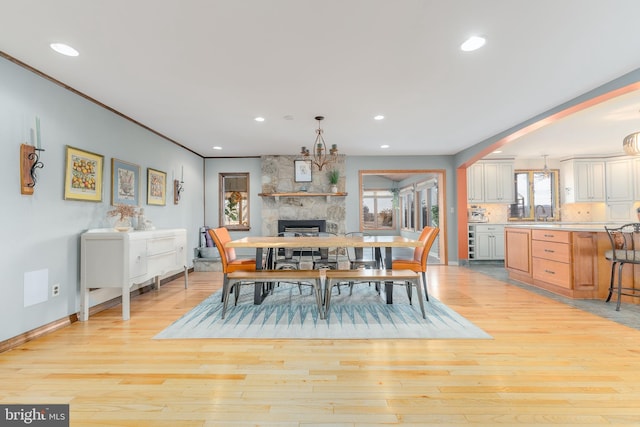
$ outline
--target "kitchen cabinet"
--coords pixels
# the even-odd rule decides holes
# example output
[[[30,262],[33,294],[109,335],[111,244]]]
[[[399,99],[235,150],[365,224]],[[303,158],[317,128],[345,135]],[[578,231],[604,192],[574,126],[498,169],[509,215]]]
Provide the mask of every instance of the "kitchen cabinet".
[[[480,162],[476,162],[467,169],[467,199],[469,203],[484,203],[484,165]]]
[[[507,227],[505,231],[506,235],[506,245],[505,266],[509,273],[510,278],[539,287],[564,296],[575,298],[596,298],[598,294],[598,240],[596,232],[576,231],[565,231],[550,227],[528,229],[517,227],[511,228]]]
[[[100,288],[120,288],[122,292],[122,320],[128,320],[130,316],[130,289],[135,284],[141,284],[151,279],[155,281],[156,290],[160,288],[160,277],[169,273],[184,270],[185,288],[188,284],[187,280],[186,246],[187,242],[185,229],[174,229],[147,231],[117,232],[112,229],[93,229],[81,234],[80,268],[81,306],[79,318],[83,321],[88,320],[90,290]]]
[[[492,224],[469,224],[469,253],[468,251],[469,260],[503,260],[505,251],[504,238],[504,226]]]
[[[633,161],[634,177],[634,196],[633,200],[640,200],[640,157],[634,157]]]
[[[570,232],[560,231],[538,230],[532,230],[532,274],[534,281],[541,281],[553,284],[567,289],[571,289],[571,255],[570,240],[571,236]]]
[[[510,160],[504,160],[500,161],[478,161],[467,169],[467,199],[469,203],[514,203],[515,199],[514,170],[513,162]]]
[[[561,162],[561,181],[564,188],[564,203],[591,202],[605,202],[605,162],[602,160],[591,159],[589,160],[569,160]]]
[[[510,275],[514,275],[516,279],[521,276],[528,281],[531,276],[531,230],[523,228],[513,228],[505,227],[505,269],[510,272]]]
[[[605,164],[605,169],[606,175],[605,179],[606,187],[606,199],[607,203],[618,202],[632,202],[634,199],[634,167],[632,159],[628,158],[619,158],[617,159],[607,160]]]
[[[484,181],[485,203],[507,203],[511,204],[515,202],[515,181],[513,162],[492,162],[484,164]]]

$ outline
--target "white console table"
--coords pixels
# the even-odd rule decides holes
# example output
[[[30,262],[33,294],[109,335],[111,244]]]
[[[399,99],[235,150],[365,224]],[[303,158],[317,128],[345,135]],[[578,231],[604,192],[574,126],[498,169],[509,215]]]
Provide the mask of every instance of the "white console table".
[[[93,288],[122,288],[122,320],[130,320],[130,288],[135,284],[139,284],[151,279],[155,280],[156,289],[160,288],[160,276],[180,270],[184,270],[185,288],[188,288],[188,269],[186,261],[186,246],[187,242],[185,229],[171,229],[147,231],[118,232],[113,229],[91,229],[81,235],[81,286],[80,321],[87,321],[89,316],[89,291]]]

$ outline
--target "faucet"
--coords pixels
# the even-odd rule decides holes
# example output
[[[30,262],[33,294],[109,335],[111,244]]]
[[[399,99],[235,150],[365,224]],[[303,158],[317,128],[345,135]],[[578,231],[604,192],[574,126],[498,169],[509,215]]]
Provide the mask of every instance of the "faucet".
[[[547,221],[548,219],[548,214],[547,214],[544,206],[540,205],[536,205],[535,209],[535,213],[538,221]],[[541,208],[542,212],[542,215],[538,215],[538,213]]]

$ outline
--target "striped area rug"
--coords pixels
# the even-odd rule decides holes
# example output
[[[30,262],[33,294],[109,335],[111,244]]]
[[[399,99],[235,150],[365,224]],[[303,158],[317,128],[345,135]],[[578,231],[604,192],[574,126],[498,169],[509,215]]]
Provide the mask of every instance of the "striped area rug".
[[[415,290],[413,297],[413,305],[410,305],[404,287],[395,285],[393,297],[395,304],[387,305],[383,296],[378,295],[373,285],[357,284],[351,297],[347,286],[343,286],[339,296],[335,287],[331,302],[331,310],[326,319],[321,319],[310,287],[302,286],[302,295],[296,284],[281,284],[259,305],[253,305],[253,286],[243,286],[237,306],[233,306],[233,295],[225,319],[221,318],[222,303],[220,291],[216,292],[157,335],[155,339],[213,338],[350,339],[396,339],[401,338],[424,339],[492,339],[490,335],[433,297],[426,303],[427,319],[422,318]]]

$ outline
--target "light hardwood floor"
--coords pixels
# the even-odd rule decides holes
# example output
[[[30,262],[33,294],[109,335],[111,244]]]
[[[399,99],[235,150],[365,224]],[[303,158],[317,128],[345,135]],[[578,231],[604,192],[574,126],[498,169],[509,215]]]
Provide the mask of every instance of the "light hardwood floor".
[[[430,292],[493,336],[492,340],[157,340],[151,338],[222,285],[220,273],[191,273],[189,289],[185,290],[181,278],[132,300],[130,321],[122,322],[120,305],[0,355],[0,403],[70,403],[71,426],[199,426],[266,425],[280,426],[439,425],[640,425],[640,332],[463,267],[435,266],[429,268]]]

